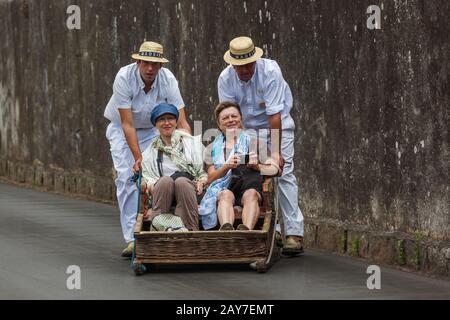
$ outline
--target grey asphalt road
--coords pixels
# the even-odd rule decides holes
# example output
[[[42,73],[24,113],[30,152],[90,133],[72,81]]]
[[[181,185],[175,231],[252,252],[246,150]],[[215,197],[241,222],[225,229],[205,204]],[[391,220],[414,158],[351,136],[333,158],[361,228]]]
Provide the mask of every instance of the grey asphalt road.
[[[156,267],[142,277],[136,277],[129,266],[129,261],[119,256],[124,245],[121,234],[118,209],[113,206],[40,192],[0,183],[0,299],[222,299],[450,299],[450,281],[434,279],[381,266],[381,290],[369,290],[365,284],[369,276],[366,272],[369,262],[308,249],[303,256],[295,258],[281,258],[268,273],[259,274],[245,266],[198,266]],[[66,283],[69,276],[66,272],[70,265],[80,266],[81,275],[81,289],[68,290]]]

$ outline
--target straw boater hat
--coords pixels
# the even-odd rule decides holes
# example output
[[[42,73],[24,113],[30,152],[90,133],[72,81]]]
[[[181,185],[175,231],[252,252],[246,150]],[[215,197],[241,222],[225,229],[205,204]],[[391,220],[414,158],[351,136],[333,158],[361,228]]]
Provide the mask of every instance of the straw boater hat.
[[[132,54],[132,58],[137,60],[141,60],[155,62],[167,63],[169,61],[163,57],[163,47],[161,44],[154,42],[146,41],[148,42],[143,42],[140,48],[138,53]]]
[[[260,58],[263,54],[262,49],[254,46],[252,39],[248,37],[237,37],[232,40],[229,45],[230,49],[224,54],[224,61],[232,65],[242,65],[250,63],[255,61]]]

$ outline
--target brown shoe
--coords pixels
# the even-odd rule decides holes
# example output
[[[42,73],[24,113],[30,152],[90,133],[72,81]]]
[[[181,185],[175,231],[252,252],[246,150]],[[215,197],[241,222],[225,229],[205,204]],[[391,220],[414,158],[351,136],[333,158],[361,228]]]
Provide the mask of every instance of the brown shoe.
[[[238,225],[236,230],[238,230],[245,231],[250,229],[246,226],[247,225],[242,224],[240,224]]]
[[[276,231],[275,237],[276,245],[279,247],[283,247],[283,243],[282,236],[280,232]]]
[[[122,251],[121,256],[124,257],[132,257],[132,255],[134,248],[134,241],[130,241],[132,242],[129,242],[126,248]]]
[[[282,253],[285,255],[295,256],[296,255],[301,254],[304,252],[303,247],[303,237],[299,236],[286,236],[286,241],[283,247]]]
[[[234,229],[233,225],[232,225],[229,223],[225,223],[220,227],[219,231],[233,231]]]

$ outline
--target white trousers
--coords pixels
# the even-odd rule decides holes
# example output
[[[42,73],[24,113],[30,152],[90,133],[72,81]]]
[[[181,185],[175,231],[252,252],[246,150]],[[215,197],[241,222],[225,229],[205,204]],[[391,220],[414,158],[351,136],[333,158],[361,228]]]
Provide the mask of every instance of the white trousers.
[[[286,236],[290,235],[303,236],[304,232],[304,218],[298,204],[298,196],[299,196],[297,179],[293,172],[294,168],[294,130],[288,129],[290,130],[283,130],[282,135],[281,150],[285,163],[282,176],[278,178],[278,188],[281,211],[284,223],[284,233]]]
[[[286,236],[291,235],[300,236],[304,236],[304,218],[298,204],[298,198],[299,196],[297,178],[294,174],[294,138],[295,123],[290,115],[282,120],[282,131],[281,152],[285,162],[282,176],[278,178],[278,191],[280,207],[284,223],[284,233]],[[268,131],[263,130],[259,131],[251,130],[246,130],[246,133],[253,137],[258,136],[260,140],[259,145],[261,146],[265,146],[267,142],[267,135]],[[276,227],[277,231],[282,231],[278,223]],[[264,147],[258,151],[263,152]],[[269,149],[271,149],[271,144],[269,143]]]
[[[106,136],[109,141],[114,168],[117,173],[117,177],[115,183],[117,190],[117,199],[120,211],[120,220],[124,239],[127,243],[134,240],[134,226],[136,221],[138,206],[138,190],[135,183],[130,180],[134,174],[133,167],[135,161],[127,142],[121,126],[116,124],[110,123],[107,128],[106,132]],[[136,129],[140,150],[143,152],[149,146],[151,141],[158,135],[158,131],[155,128],[151,129]]]

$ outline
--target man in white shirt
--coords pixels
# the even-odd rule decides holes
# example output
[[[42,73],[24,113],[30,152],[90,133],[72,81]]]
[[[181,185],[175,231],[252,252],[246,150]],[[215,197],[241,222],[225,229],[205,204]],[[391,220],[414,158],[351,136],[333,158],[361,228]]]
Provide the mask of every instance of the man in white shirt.
[[[244,127],[257,134],[260,139],[271,139],[271,156],[279,161],[280,167],[284,169],[282,176],[278,178],[278,189],[281,209],[283,216],[286,239],[283,248],[283,254],[295,255],[303,252],[303,246],[304,220],[298,204],[298,187],[296,178],[293,172],[294,140],[295,123],[289,113],[292,108],[293,100],[290,89],[283,77],[280,69],[276,61],[261,58],[263,53],[261,49],[254,46],[253,41],[248,37],[237,37],[230,42],[230,48],[224,55],[224,61],[231,64],[221,72],[218,81],[218,88],[219,102],[232,101],[238,103],[241,108]]]
[[[183,100],[180,93],[177,80],[171,71],[161,66],[169,61],[163,57],[163,46],[154,42],[144,42],[141,46],[139,52],[131,56],[136,62],[122,67],[117,74],[113,86],[113,93],[104,111],[104,116],[111,121],[107,128],[106,136],[110,143],[113,162],[117,175],[115,182],[117,189],[117,197],[120,210],[120,216],[123,235],[128,245],[122,252],[122,256],[131,257],[134,246],[134,237],[133,232],[136,219],[138,200],[138,190],[135,184],[131,179],[135,172],[140,171],[142,159],[142,152],[149,146],[151,141],[159,134],[157,129],[152,125],[150,118],[153,108],[160,103],[164,102],[175,105],[179,111],[179,117],[177,127],[192,133],[186,118]]]

